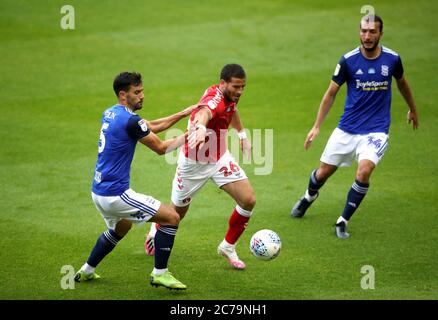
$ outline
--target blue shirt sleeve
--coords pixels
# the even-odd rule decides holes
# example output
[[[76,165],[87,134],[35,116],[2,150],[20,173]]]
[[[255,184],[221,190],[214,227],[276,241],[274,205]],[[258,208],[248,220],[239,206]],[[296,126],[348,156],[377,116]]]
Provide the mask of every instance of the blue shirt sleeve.
[[[394,78],[398,80],[402,78],[404,73],[404,71],[402,63],[400,56],[399,55],[397,61],[395,65],[393,74]]]
[[[337,65],[334,73],[332,77],[332,80],[335,82],[340,86],[345,82],[347,81],[348,76],[346,59],[342,56]]]
[[[149,128],[147,126],[146,120],[145,120],[141,118],[137,115],[132,115],[129,119],[127,125],[127,132],[129,136],[133,139],[138,140],[148,135],[150,132]]]

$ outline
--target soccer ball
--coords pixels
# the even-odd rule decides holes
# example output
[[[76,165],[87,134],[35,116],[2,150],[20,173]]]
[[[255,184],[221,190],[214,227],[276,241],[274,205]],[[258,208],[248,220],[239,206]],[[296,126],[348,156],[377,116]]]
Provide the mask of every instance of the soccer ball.
[[[271,230],[264,229],[255,233],[252,237],[250,241],[250,249],[253,254],[258,258],[262,260],[271,260],[275,258],[279,255],[281,247],[281,240],[277,233]]]

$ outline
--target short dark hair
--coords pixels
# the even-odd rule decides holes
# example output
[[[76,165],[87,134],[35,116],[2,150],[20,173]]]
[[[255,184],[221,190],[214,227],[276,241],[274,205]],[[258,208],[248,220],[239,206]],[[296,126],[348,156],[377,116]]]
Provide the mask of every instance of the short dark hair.
[[[383,30],[383,21],[381,17],[379,15],[375,14],[367,14],[366,16],[362,17],[361,22],[364,21],[370,22],[368,21],[373,20],[375,21],[373,22],[379,22],[380,24],[380,34]],[[360,25],[361,27],[361,24]]]
[[[226,82],[230,82],[232,77],[241,79],[245,79],[246,77],[245,71],[244,71],[243,67],[238,64],[227,64],[222,68],[220,76],[220,79],[226,81]]]
[[[114,91],[117,97],[119,96],[120,91],[129,91],[131,85],[137,86],[138,85],[142,83],[142,78],[140,73],[134,72],[122,72],[114,79],[113,86]]]

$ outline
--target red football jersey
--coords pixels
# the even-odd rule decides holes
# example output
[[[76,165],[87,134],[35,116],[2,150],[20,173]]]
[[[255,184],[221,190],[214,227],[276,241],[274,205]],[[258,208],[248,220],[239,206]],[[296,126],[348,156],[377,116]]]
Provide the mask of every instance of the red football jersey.
[[[225,99],[223,92],[219,89],[219,85],[213,85],[207,89],[198,103],[199,105],[208,107],[212,114],[212,117],[206,126],[207,130],[207,136],[204,146],[199,150],[198,146],[196,150],[188,148],[188,142],[183,147],[183,151],[185,156],[193,160],[204,162],[213,163],[217,162],[220,158],[227,150],[227,140],[228,128],[232,118],[236,110],[236,103]],[[193,125],[193,121],[196,114],[202,108],[196,108],[191,114],[189,121],[189,127]]]

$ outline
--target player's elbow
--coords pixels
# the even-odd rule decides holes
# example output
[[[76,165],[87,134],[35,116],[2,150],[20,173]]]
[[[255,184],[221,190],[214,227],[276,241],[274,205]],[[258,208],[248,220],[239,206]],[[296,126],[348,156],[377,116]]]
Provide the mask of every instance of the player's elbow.
[[[149,130],[153,132],[154,133],[158,133],[157,126],[151,123],[149,123],[149,127],[148,125]]]
[[[158,155],[164,155],[166,152],[167,147],[166,144],[162,143],[157,143],[149,147]]]
[[[166,154],[166,152],[167,148],[165,146],[161,146],[155,150],[156,153],[161,156],[162,155]]]

